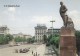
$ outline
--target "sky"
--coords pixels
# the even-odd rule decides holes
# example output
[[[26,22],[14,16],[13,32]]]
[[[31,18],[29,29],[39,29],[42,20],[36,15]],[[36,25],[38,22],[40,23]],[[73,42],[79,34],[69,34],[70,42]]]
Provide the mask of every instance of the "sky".
[[[54,24],[53,22],[53,27],[56,28],[61,28],[63,26],[63,22],[61,17],[60,16],[59,11],[60,5],[60,1],[63,1],[68,10],[67,13],[72,20],[73,20],[75,29],[78,30],[80,30],[80,24],[79,26],[80,22],[80,5],[79,7],[80,3],[80,0],[0,0],[0,26],[4,25],[8,25],[7,26],[10,30],[10,32],[11,34],[15,34],[21,32],[25,34],[27,34],[34,35],[35,33],[34,27],[38,24],[44,24],[49,28],[52,26],[50,21],[53,20],[55,20]],[[4,5],[20,5],[20,7],[4,7]]]

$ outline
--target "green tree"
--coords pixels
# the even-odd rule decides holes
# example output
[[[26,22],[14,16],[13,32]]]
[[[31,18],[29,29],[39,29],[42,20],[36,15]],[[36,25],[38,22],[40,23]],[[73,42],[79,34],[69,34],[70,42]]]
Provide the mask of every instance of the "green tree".
[[[49,36],[47,40],[49,42],[46,44],[50,45],[54,45],[53,44],[57,47],[59,46],[59,38],[60,36],[56,34],[55,36],[54,34],[52,38],[52,35]]]
[[[27,43],[31,43],[32,39],[30,38],[28,38],[27,41]]]
[[[47,39],[48,43],[52,37],[52,35],[50,35]]]
[[[43,35],[43,39],[44,43],[47,43],[47,36],[45,35]]]
[[[23,41],[22,37],[18,37],[20,36],[14,38],[15,42],[23,42]]]
[[[35,42],[35,38],[33,36],[32,38],[28,38],[27,41],[27,43],[34,43]]]
[[[0,35],[0,44],[4,44],[4,35]]]
[[[9,40],[7,41],[11,41],[13,38],[13,36],[9,34],[8,34],[4,36],[6,37],[5,38]]]
[[[8,44],[10,40],[11,41],[13,38],[13,36],[9,34],[5,35],[1,34],[3,35],[0,34],[0,44]]]
[[[80,38],[80,31],[76,31],[75,34],[76,38]]]
[[[76,45],[78,54],[79,56],[80,48],[80,31],[76,31],[75,33],[76,39]]]

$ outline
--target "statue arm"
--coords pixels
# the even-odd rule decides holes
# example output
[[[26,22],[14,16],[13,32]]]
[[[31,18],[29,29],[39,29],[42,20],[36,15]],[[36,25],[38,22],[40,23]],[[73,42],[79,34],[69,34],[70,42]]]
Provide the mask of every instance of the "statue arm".
[[[63,6],[63,9],[60,11],[65,12],[67,11],[67,10],[66,6]]]

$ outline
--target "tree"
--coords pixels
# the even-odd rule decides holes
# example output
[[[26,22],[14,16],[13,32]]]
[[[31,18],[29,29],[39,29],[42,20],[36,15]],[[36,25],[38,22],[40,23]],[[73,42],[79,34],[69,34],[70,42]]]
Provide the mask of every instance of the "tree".
[[[43,35],[43,39],[44,43],[47,43],[47,36],[45,35]]]
[[[11,41],[13,38],[13,36],[9,34],[5,35],[1,34],[3,35],[0,34],[0,44],[8,44],[10,40]]]
[[[0,35],[0,44],[3,44],[4,42],[4,35]]]
[[[53,35],[53,38],[52,35],[49,36],[47,40],[49,42],[46,44],[50,45],[54,45],[53,44],[57,47],[59,46],[59,35],[55,34],[57,35]]]
[[[23,38],[18,36],[19,37],[16,37],[14,38],[15,42],[23,42]]]
[[[5,35],[5,38],[9,39],[7,40],[10,41],[13,39],[13,36],[9,34]]]
[[[35,38],[33,36],[32,38],[28,38],[27,41],[27,43],[34,43],[35,42]]]
[[[78,55],[79,56],[80,48],[80,31],[76,31],[75,33],[76,39],[76,44]]]
[[[31,40],[33,39],[29,38],[27,39],[27,43],[31,43]]]

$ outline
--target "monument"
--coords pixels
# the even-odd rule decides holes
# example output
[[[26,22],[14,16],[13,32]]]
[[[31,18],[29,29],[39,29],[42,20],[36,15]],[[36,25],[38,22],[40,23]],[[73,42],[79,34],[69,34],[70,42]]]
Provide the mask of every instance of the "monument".
[[[68,9],[66,7],[63,3],[64,2],[60,2],[61,7],[60,8],[60,15],[63,21],[64,25],[64,26],[61,27],[60,32],[60,56],[76,56],[76,45],[75,32],[74,25],[72,19],[68,16],[66,12],[67,12]]]

